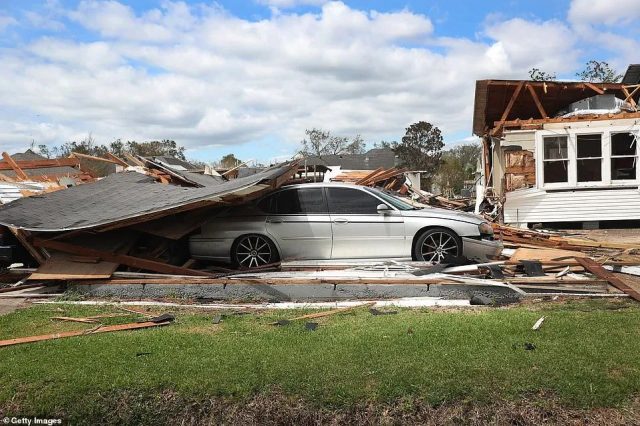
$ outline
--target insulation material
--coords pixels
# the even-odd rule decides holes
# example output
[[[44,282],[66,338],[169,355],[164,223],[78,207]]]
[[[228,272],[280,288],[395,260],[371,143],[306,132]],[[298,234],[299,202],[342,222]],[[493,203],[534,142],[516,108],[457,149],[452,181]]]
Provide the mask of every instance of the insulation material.
[[[505,171],[506,191],[512,191],[517,189],[535,186],[536,181],[535,170],[535,161],[533,153],[531,151],[523,150],[518,150],[516,151],[505,151]]]

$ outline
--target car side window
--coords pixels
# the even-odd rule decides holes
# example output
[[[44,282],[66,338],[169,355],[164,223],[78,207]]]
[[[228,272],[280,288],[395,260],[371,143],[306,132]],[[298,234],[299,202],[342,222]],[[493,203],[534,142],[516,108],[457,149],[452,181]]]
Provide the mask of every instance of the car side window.
[[[321,188],[299,188],[281,191],[277,194],[271,206],[271,210],[278,214],[326,214],[327,212],[323,195]]]
[[[360,190],[347,188],[327,188],[328,195],[329,211],[332,214],[377,214],[377,206],[384,203],[375,197]]]
[[[274,194],[266,197],[259,201],[257,205],[258,209],[263,212],[268,213],[275,213],[275,199],[278,194]]]

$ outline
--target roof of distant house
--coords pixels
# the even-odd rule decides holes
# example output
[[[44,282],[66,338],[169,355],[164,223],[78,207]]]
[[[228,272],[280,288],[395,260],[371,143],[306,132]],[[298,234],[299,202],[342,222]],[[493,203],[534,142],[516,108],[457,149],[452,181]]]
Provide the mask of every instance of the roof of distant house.
[[[76,175],[82,173],[80,170],[69,166],[56,166],[52,167],[43,167],[33,168],[21,167],[26,174],[33,177],[42,176],[59,176]],[[36,153],[30,149],[29,149],[22,153],[17,153],[10,156],[15,161],[31,161],[48,160],[48,158]],[[5,170],[1,172],[8,177],[16,177],[15,171],[11,170]]]
[[[343,169],[348,170],[374,170],[381,167],[387,169],[397,166],[397,158],[393,150],[389,148],[374,148],[363,154],[343,154],[315,156],[310,156],[305,159],[307,166],[320,165],[330,167],[335,166],[339,166]]]

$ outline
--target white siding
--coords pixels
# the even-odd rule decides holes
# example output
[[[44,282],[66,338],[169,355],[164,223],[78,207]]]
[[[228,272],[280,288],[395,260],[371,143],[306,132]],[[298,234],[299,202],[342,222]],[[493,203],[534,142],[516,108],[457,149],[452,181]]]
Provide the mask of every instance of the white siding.
[[[504,223],[526,223],[549,222],[583,221],[624,220],[640,220],[640,191],[636,187],[624,189],[600,189],[550,192],[534,188],[514,191],[506,194],[506,199],[504,207]]]

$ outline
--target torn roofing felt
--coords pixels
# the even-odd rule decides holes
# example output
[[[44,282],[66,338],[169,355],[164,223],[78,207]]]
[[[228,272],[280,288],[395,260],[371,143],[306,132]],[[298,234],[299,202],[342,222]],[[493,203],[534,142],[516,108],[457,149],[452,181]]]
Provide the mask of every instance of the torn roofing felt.
[[[239,196],[249,194],[265,188],[261,183],[275,179],[287,174],[295,167],[296,163],[286,163],[253,175],[201,188],[190,188],[157,183],[151,177],[135,172],[123,172],[114,174],[94,183],[76,186],[65,190],[19,199],[0,208],[0,224],[26,230],[40,232],[56,232],[94,228],[147,216],[159,217],[162,212],[169,214],[179,209],[187,209],[192,204],[194,208],[212,202],[220,201],[222,196],[233,194]]]

